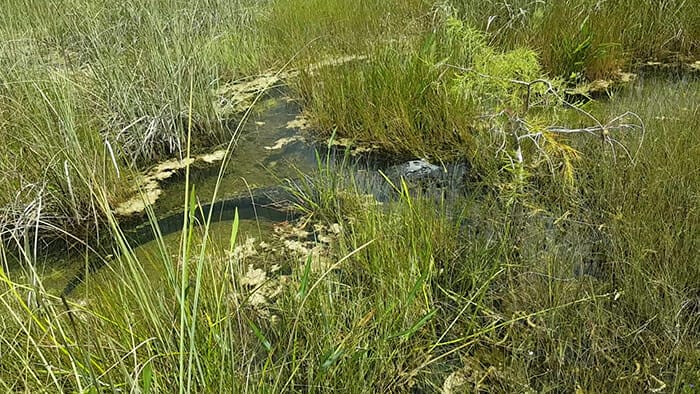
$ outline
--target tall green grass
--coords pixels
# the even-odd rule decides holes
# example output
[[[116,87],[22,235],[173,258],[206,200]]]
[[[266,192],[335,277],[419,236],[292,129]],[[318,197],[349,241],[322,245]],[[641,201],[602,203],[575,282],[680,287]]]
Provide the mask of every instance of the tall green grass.
[[[472,140],[472,124],[486,106],[518,112],[523,93],[507,84],[505,97],[455,94],[444,82],[449,76],[455,87],[501,89],[438,66],[443,63],[476,68],[532,58],[532,52],[485,50],[489,43],[409,32],[410,39],[381,43],[384,22],[396,30],[405,14],[434,25],[427,8],[404,8],[389,16],[389,3],[363,2],[357,12],[329,1],[267,3],[262,19],[277,21],[278,32],[269,35],[259,58],[246,50],[233,54],[230,43],[257,43],[217,30],[219,17],[229,11],[224,2],[209,2],[206,8],[188,8],[184,1],[86,5],[76,0],[58,6],[13,1],[1,10],[5,22],[0,91],[1,179],[9,186],[0,199],[31,226],[37,219],[25,208],[42,209],[48,219],[91,221],[102,211],[118,255],[103,272],[110,280],[89,277],[83,299],[62,300],[44,288],[39,274],[28,284],[7,275],[8,244],[0,244],[0,387],[6,391],[53,392],[300,391],[438,391],[449,385],[455,391],[693,392],[699,385],[700,316],[697,169],[700,90],[696,78],[648,79],[605,102],[584,107],[604,119],[632,109],[646,124],[646,134],[633,132],[614,135],[635,154],[633,160],[598,139],[568,139],[577,150],[571,184],[563,188],[534,175],[513,187],[513,177],[499,177],[513,167],[495,158],[499,140]],[[324,56],[352,52],[356,44],[370,55],[369,61],[302,76],[298,87],[317,124],[371,142],[380,141],[401,154],[462,157],[466,152],[495,181],[450,202],[408,191],[409,185],[396,184],[396,198],[378,205],[361,182],[351,179],[352,169],[321,166],[301,192],[306,211],[325,224],[339,223],[343,229],[325,255],[311,254],[304,264],[288,255],[291,275],[266,316],[251,303],[255,293],[243,280],[248,261],[231,253],[240,235],[234,220],[227,245],[212,245],[207,224],[202,239],[191,222],[184,226],[180,241],[175,247],[156,237],[158,252],[150,259],[138,256],[125,241],[108,207],[122,196],[128,161],[146,162],[170,149],[169,142],[178,137],[184,154],[217,138],[196,127],[216,120],[203,93],[211,81],[232,80],[262,64],[299,54],[299,64]],[[107,138],[144,116],[159,126],[161,147],[140,153]],[[146,121],[126,129],[135,142],[150,134]],[[697,10],[692,7],[670,16],[674,29]],[[239,9],[231,8],[244,30],[256,25]],[[36,265],[29,242],[20,244],[30,269]],[[506,28],[498,36],[515,45],[518,29]],[[183,195],[183,215],[191,218],[194,197]],[[313,12],[318,23],[304,24],[291,17]],[[508,78],[532,78],[536,75],[508,68]],[[27,26],[19,16],[23,6],[36,16]],[[567,11],[547,2],[542,11],[563,15]],[[474,43],[489,56],[471,60]],[[576,117],[561,116],[570,126],[587,125]],[[638,3],[639,17],[659,13]],[[353,29],[363,29],[370,39],[352,37]],[[118,15],[115,31],[103,28]],[[516,13],[515,7],[484,10]],[[223,63],[209,66],[209,55]],[[578,14],[568,22],[579,28]],[[58,11],[58,18],[37,18]],[[483,15],[467,16],[483,23]],[[144,68],[127,72],[134,63]]]
[[[134,194],[131,169],[140,170],[161,159],[183,155],[188,113],[194,120],[193,145],[199,150],[228,141],[233,132],[228,119],[216,112],[216,87],[258,70],[256,39],[248,30],[258,9],[253,2],[215,2],[197,3],[177,1],[120,2],[63,0],[51,3],[20,1],[5,2],[0,12],[0,101],[2,105],[0,112],[0,155],[3,159],[0,176],[6,186],[0,194],[0,203],[5,212],[2,219],[3,229],[24,229],[36,214],[47,230],[66,228],[71,232],[90,231],[104,221],[104,213],[96,209],[95,189],[105,190],[112,207]]]
[[[1,89],[3,127],[0,132],[1,148],[0,178],[6,187],[0,195],[0,204],[3,208],[2,225],[4,231],[15,231],[15,236],[34,227],[40,227],[46,233],[59,233],[62,227],[70,228],[77,232],[93,228],[101,213],[95,205],[94,196],[97,190],[108,190],[112,198],[118,199],[131,181],[129,175],[113,148],[100,136],[98,123],[84,101],[86,94],[84,85],[58,71],[40,71],[30,69],[15,71],[2,77],[12,75],[13,82],[5,84]]]
[[[377,147],[380,151],[403,158],[425,157],[437,162],[469,162],[476,178],[484,179],[493,186],[497,183],[508,183],[521,170],[534,173],[550,171],[571,182],[571,161],[576,152],[569,148],[566,136],[551,131],[550,126],[567,127],[582,118],[597,125],[599,121],[590,117],[578,106],[565,102],[560,92],[561,80],[547,78],[535,52],[521,48],[503,52],[489,45],[484,34],[451,15],[450,10],[436,11],[431,30],[425,32],[410,45],[389,46],[372,51],[366,60],[302,74],[295,86],[302,98],[305,109],[315,129],[328,136],[331,132],[359,143]],[[522,135],[537,136],[528,140]]]
[[[656,6],[634,2],[489,2],[476,6],[468,2],[372,1],[348,4],[327,0],[281,0],[262,3],[246,1],[174,1],[120,2],[65,0],[50,3],[10,0],[0,10],[1,93],[5,108],[0,114],[0,122],[8,134],[31,135],[36,129],[75,128],[79,147],[62,152],[58,136],[37,150],[36,140],[46,137],[8,138],[2,157],[14,157],[16,153],[32,151],[38,163],[49,163],[53,176],[46,176],[28,164],[17,177],[12,167],[2,171],[9,183],[25,191],[44,182],[53,190],[67,190],[68,175],[61,179],[60,172],[82,171],[82,167],[95,169],[98,174],[124,173],[130,162],[142,168],[161,158],[182,155],[188,100],[186,87],[191,75],[195,76],[192,114],[195,121],[194,145],[203,148],[228,140],[230,115],[217,112],[216,102],[232,98],[215,96],[218,87],[268,69],[291,64],[297,67],[350,55],[370,55],[369,65],[354,64],[343,71],[333,67],[316,75],[302,77],[302,98],[323,128],[340,127],[357,133],[382,134],[382,127],[397,135],[385,141],[393,150],[412,155],[434,155],[425,143],[435,142],[443,152],[457,146],[448,156],[460,155],[473,142],[467,130],[472,112],[459,97],[449,95],[443,82],[451,73],[436,66],[443,60],[455,60],[450,51],[461,53],[458,43],[438,49],[426,37],[454,6],[467,24],[487,29],[488,39],[510,49],[527,46],[536,50],[546,71],[554,75],[584,74],[590,78],[606,75],[629,59],[663,57],[666,52],[697,55],[697,9],[689,2],[665,2]],[[69,202],[55,192],[43,218],[68,216],[71,221],[80,222],[89,215],[89,189],[73,190]],[[122,181],[105,174],[105,182],[113,185],[110,199],[116,203],[126,196]],[[33,198],[17,196],[2,192],[3,206],[18,200],[15,211],[22,211]],[[55,109],[15,113],[25,101],[45,102]],[[59,159],[61,155],[87,159],[72,170]],[[67,112],[56,108],[67,108],[81,116],[63,119]],[[359,106],[365,95],[374,102],[373,107]],[[42,95],[41,91],[67,91],[57,95]],[[430,135],[436,129],[440,137],[434,141]]]
[[[700,17],[700,10],[695,3],[679,0],[648,2],[631,0],[603,2],[588,0],[546,1],[515,0],[476,2],[469,0],[455,0],[451,2],[466,20],[484,30],[488,31],[492,40],[508,48],[526,46],[538,51],[547,70],[553,74],[568,77],[573,73],[590,79],[610,77],[620,67],[628,67],[638,61],[651,60],[673,60],[677,55],[697,58],[700,54],[700,28],[697,21]]]
[[[420,0],[396,1],[376,1],[342,2],[331,0],[278,0],[269,3],[258,23],[258,31],[267,42],[266,57],[281,66],[289,59],[295,58],[294,64],[302,66],[330,59],[353,55],[363,55],[371,49],[384,46],[392,42],[411,42],[415,35],[423,31],[431,16],[431,1]]]
[[[4,133],[1,145],[4,169],[2,175],[8,187],[0,198],[0,203],[10,211],[4,221],[10,227],[21,228],[25,208],[40,195],[44,202],[40,217],[51,226],[76,229],[75,224],[84,225],[87,217],[103,219],[103,213],[94,211],[95,203],[86,182],[70,182],[71,177],[94,175],[107,187],[111,204],[116,204],[132,193],[126,185],[132,184],[128,169],[135,164],[138,170],[162,159],[184,154],[184,132],[189,112],[194,122],[192,141],[196,149],[202,149],[227,141],[234,130],[230,127],[239,115],[217,112],[217,102],[232,100],[220,87],[273,67],[279,67],[296,58],[301,65],[344,54],[356,54],[373,45],[382,45],[385,30],[396,31],[407,19],[414,20],[426,10],[422,4],[367,2],[358,10],[354,6],[340,7],[334,2],[322,1],[312,4],[297,1],[261,3],[245,1],[214,1],[200,2],[176,1],[120,2],[69,0],[47,3],[14,0],[5,3],[1,9],[0,98],[4,103],[0,118]],[[64,149],[63,135],[71,133],[69,149]],[[191,104],[187,87],[193,76],[193,93]],[[57,129],[70,129],[58,134]]]
[[[698,100],[697,81],[647,83],[597,110],[617,112],[618,107],[636,109],[647,122],[646,139],[634,163],[613,157],[599,142],[583,147],[576,188],[565,200],[547,189],[511,200],[478,191],[450,203],[407,191],[408,185],[397,185],[397,197],[380,205],[363,195],[371,191],[342,168],[322,165],[304,192],[307,208],[326,223],[341,223],[342,231],[326,255],[313,254],[303,264],[290,257],[291,276],[270,310],[273,319],[251,305],[251,289],[242,281],[248,261],[227,255],[238,236],[234,221],[230,244],[219,247],[201,243],[192,228],[187,228],[176,251],[159,240],[160,250],[151,260],[137,259],[126,243],[120,243],[121,256],[106,269],[115,271],[110,282],[92,282],[84,302],[68,301],[70,313],[55,296],[2,276],[2,346],[13,356],[1,358],[0,384],[8,391],[92,391],[133,388],[151,392],[240,390],[244,391],[437,391],[449,384],[456,390],[625,392],[657,389],[684,392],[698,385],[698,282],[697,239],[691,230],[698,225],[695,165]],[[163,273],[161,277],[149,276],[143,266],[150,264]],[[596,270],[580,268],[582,264],[595,264]]]
[[[374,305],[373,312],[418,289],[424,303],[415,324],[403,331],[414,353],[401,355],[402,346],[393,349],[402,362],[391,362],[393,381],[427,390],[438,390],[451,374],[461,385],[459,390],[485,390],[503,392],[539,391],[628,392],[660,389],[692,393],[700,380],[698,373],[698,286],[700,282],[697,257],[698,179],[693,161],[697,154],[698,79],[691,77],[674,80],[647,78],[636,88],[588,109],[603,118],[623,109],[636,111],[646,123],[646,133],[625,133],[617,138],[631,147],[641,146],[633,161],[622,151],[615,153],[599,140],[580,140],[574,144],[580,152],[574,186],[564,196],[561,189],[532,186],[513,198],[507,189],[461,202],[465,205],[447,217],[439,215],[443,208],[427,199],[404,197],[391,205],[363,205],[366,190],[349,188],[341,182],[317,182],[315,187],[337,188],[338,192],[303,193],[325,220],[344,222],[350,230],[339,244],[341,255],[372,239],[365,253],[353,254],[351,267],[340,269],[340,280],[356,298],[348,305]],[[414,287],[399,280],[410,271],[422,276]],[[351,371],[364,369],[348,356]],[[342,293],[342,284],[328,294]],[[383,294],[385,284],[394,294]]]

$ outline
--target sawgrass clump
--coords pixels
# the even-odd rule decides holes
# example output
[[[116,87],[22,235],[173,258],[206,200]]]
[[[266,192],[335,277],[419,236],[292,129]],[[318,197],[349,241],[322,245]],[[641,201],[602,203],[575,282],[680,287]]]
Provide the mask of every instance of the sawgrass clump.
[[[655,60],[664,61],[673,61],[680,57],[697,58],[700,54],[700,32],[697,21],[700,17],[700,9],[694,3],[678,0],[655,3],[632,0],[599,2],[591,0],[543,1],[518,0],[475,2],[471,0],[456,0],[451,2],[463,18],[488,33],[490,41],[506,48],[523,46],[535,49],[540,55],[545,69],[553,75],[560,75],[574,80],[608,78],[615,74],[620,67],[628,67],[639,61]]]

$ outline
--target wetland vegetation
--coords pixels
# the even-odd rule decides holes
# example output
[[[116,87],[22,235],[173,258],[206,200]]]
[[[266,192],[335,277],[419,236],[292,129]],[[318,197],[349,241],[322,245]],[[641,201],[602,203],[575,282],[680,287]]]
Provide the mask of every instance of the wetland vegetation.
[[[152,0],[145,1],[61,0],[50,2],[7,0],[0,11],[0,267],[0,389],[9,392],[512,392],[698,392],[700,388],[700,133],[700,6],[691,1],[523,1]],[[286,222],[253,212],[218,223],[196,212],[204,204],[278,185],[296,211]],[[392,174],[392,166],[418,157],[440,166],[451,177],[449,183],[417,182]],[[151,223],[155,240],[144,246],[130,241],[126,227],[135,222]],[[77,269],[87,270],[97,259],[103,268],[87,274],[74,293],[60,293]],[[159,233],[158,222],[176,208],[183,231],[168,235]],[[119,209],[128,201],[138,201],[147,208],[129,216]]]

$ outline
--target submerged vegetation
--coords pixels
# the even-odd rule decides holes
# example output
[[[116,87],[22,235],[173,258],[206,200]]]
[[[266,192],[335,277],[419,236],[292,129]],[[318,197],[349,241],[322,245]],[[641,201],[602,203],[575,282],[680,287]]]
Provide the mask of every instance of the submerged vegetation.
[[[700,386],[700,201],[697,159],[700,155],[700,78],[686,68],[642,74],[631,86],[610,91],[602,100],[568,96],[566,88],[584,81],[610,77],[647,60],[693,62],[700,53],[700,6],[688,1],[391,1],[279,0],[137,1],[63,0],[51,2],[8,0],[0,10],[0,178],[5,186],[0,195],[0,388],[5,391],[94,392],[126,390],[144,392],[326,392],[696,392]],[[264,240],[263,222],[247,228],[237,218],[227,225],[195,224],[198,199],[190,178],[185,177],[182,232],[179,238],[159,236],[153,209],[146,210],[157,236],[148,253],[128,243],[114,209],[133,196],[138,175],[165,158],[187,158],[222,144],[235,153],[243,123],[267,88],[283,83],[310,123],[309,139],[330,140],[316,172],[286,183],[304,220],[268,226]],[[329,148],[335,137],[374,147],[390,162],[419,157],[466,169],[456,186],[417,185],[358,165]],[[109,248],[108,264],[77,293],[64,298],[43,282],[41,253],[52,250],[57,235],[93,254]]]

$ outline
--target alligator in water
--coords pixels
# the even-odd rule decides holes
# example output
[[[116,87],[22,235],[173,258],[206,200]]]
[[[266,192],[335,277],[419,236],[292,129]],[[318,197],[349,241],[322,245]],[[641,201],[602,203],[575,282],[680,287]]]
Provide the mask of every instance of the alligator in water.
[[[256,189],[245,195],[215,202],[197,207],[193,221],[197,224],[205,223],[211,213],[211,222],[232,220],[236,209],[241,220],[263,218],[277,222],[296,219],[299,214],[292,209],[296,197],[290,191],[294,188],[285,185]],[[390,166],[383,171],[387,179],[398,188],[403,178],[407,184],[430,194],[459,191],[464,185],[463,178],[467,172],[468,167],[462,163],[443,167],[432,164],[425,160],[421,159]],[[124,231],[124,235],[129,244],[133,248],[156,239],[156,231],[149,221]],[[370,178],[367,189],[379,201],[386,201],[390,199],[394,190],[378,171],[366,171]],[[79,285],[83,282],[87,274],[97,271],[108,263],[109,259],[98,259],[89,264],[86,269],[82,269],[67,283],[62,292],[62,296],[67,296]],[[183,211],[164,216],[157,221],[159,235],[163,236],[182,230],[184,221]],[[290,181],[290,185],[295,185],[295,181]]]
[[[198,206],[194,214],[193,223],[198,224],[206,223],[211,213],[211,222],[233,220],[237,209],[240,220],[263,218],[278,222],[295,219],[299,215],[292,208],[293,197],[287,188],[283,186],[256,189],[245,195],[218,201],[212,204]],[[146,222],[135,227],[124,230],[124,237],[132,248],[145,244],[156,239],[156,230],[150,222]],[[110,261],[104,258],[92,261],[85,269],[81,269],[66,285],[62,292],[62,296],[67,296],[79,285],[83,282],[87,274],[96,272]],[[178,212],[167,216],[157,221],[158,233],[163,236],[183,230],[184,221],[183,212]]]

